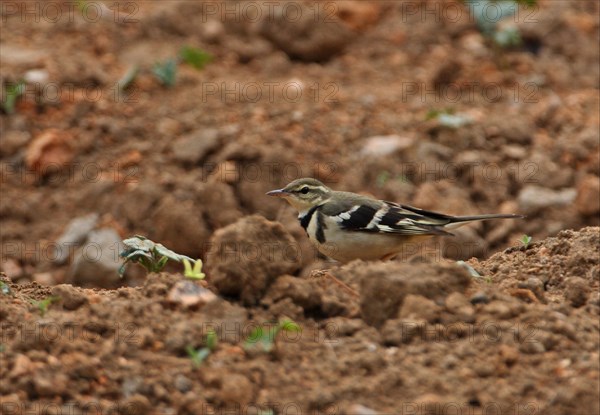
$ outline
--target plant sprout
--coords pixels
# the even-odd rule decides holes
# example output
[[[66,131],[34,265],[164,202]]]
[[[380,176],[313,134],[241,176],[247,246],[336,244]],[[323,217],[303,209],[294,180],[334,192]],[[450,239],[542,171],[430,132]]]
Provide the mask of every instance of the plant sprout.
[[[277,336],[281,331],[288,332],[300,332],[301,330],[300,325],[289,319],[284,319],[275,326],[265,327],[259,326],[253,330],[245,341],[243,346],[245,350],[261,349],[268,353],[274,349]]]
[[[136,235],[123,241],[125,248],[119,255],[126,260],[119,269],[118,273],[122,277],[124,273],[126,264],[130,262],[141,264],[148,272],[161,272],[169,259],[179,262],[186,260],[195,263],[196,261],[184,255],[180,255],[168,249],[161,244],[158,244],[140,235]]]

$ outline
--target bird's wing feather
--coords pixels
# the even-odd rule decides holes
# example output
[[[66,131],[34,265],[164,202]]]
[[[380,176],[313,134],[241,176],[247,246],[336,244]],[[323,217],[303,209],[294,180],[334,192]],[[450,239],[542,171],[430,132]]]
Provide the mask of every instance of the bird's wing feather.
[[[350,201],[339,212],[330,212],[342,228],[350,231],[373,232],[407,235],[451,235],[451,233],[444,230],[444,226],[451,222],[451,217],[445,215],[393,203],[371,200],[365,203],[365,199],[360,201]]]

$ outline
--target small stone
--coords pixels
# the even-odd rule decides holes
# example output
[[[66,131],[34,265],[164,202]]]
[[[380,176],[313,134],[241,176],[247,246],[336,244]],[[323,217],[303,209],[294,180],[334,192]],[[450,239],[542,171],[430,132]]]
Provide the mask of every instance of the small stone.
[[[211,291],[198,285],[192,281],[188,280],[184,280],[182,281],[178,281],[170,290],[167,299],[173,303],[178,303],[186,307],[201,306],[211,302],[217,299],[217,296]]]
[[[67,167],[75,155],[73,146],[74,138],[72,134],[65,130],[53,129],[48,129],[43,132],[32,140],[28,146],[25,157],[25,164],[29,170],[36,172],[38,178],[43,178]]]
[[[560,190],[555,190],[533,185],[528,185],[521,190],[518,196],[518,202],[521,210],[525,212],[530,212],[541,209],[551,207],[558,207],[568,205],[572,203],[577,195],[577,190],[573,188],[568,188]]]
[[[518,285],[519,288],[524,288],[529,290],[536,296],[539,301],[545,301],[545,297],[544,282],[536,277],[530,277],[524,282],[520,282]]]
[[[570,303],[573,307],[579,307],[583,306],[587,302],[589,290],[589,285],[587,281],[580,277],[571,277],[566,280],[565,285],[566,285],[565,296]]]
[[[592,175],[588,175],[580,181],[577,187],[577,196],[575,202],[578,211],[584,215],[592,215],[600,212],[600,179],[596,176]]]
[[[349,406],[348,411],[349,414],[358,415],[376,415],[380,412],[378,412],[372,409],[361,404],[353,404]]]
[[[496,300],[491,302],[484,307],[483,311],[493,315],[497,318],[502,319],[508,319],[513,317],[513,312],[511,308],[506,303]]]
[[[54,397],[63,395],[67,391],[68,377],[62,373],[51,373],[41,372],[36,374],[33,380],[34,388],[37,394],[44,397]]]
[[[518,349],[512,346],[504,344],[499,345],[499,353],[501,358],[503,362],[509,366],[517,362],[519,358],[519,353]]]
[[[89,233],[93,230],[97,223],[99,218],[99,214],[93,213],[88,215],[79,217],[71,220],[63,234],[55,241],[54,250],[53,262],[60,264],[66,263],[75,247],[82,244],[87,238]]]
[[[71,285],[67,284],[61,284],[53,287],[51,292],[53,296],[60,297],[64,309],[69,310],[74,310],[80,307],[88,302],[87,295],[83,294],[81,290],[76,288]]]
[[[388,135],[386,136],[374,136],[366,139],[361,152],[362,156],[380,157],[388,155],[400,150],[408,148],[412,146],[414,142],[414,138],[396,135]]]
[[[193,384],[191,380],[187,377],[181,374],[179,374],[175,377],[174,384],[175,388],[180,391],[180,392],[185,393],[191,390],[193,386]]]
[[[114,229],[108,228],[104,228],[90,232],[87,242],[81,248],[76,251],[68,276],[68,282],[78,286],[94,288],[115,288],[122,284],[118,274],[118,270],[121,265],[121,261],[117,254],[123,250],[123,246],[120,236]]]
[[[437,321],[440,317],[441,309],[435,302],[420,295],[407,295],[404,300],[400,309],[398,316],[401,319],[423,319],[430,323]]]
[[[491,301],[490,300],[488,296],[485,292],[480,291],[480,292],[475,293],[470,299],[471,304],[475,305],[476,304],[487,304]]]
[[[135,394],[125,400],[118,405],[120,415],[143,415],[149,413],[152,406],[149,400],[146,396],[139,394]]]
[[[26,355],[22,354],[17,354],[14,359],[14,364],[12,369],[9,374],[9,378],[16,378],[29,373],[33,370],[33,366],[32,362]]]
[[[252,384],[248,378],[239,374],[228,374],[222,377],[222,384],[220,392],[220,399],[223,403],[232,404],[244,405],[252,401],[254,393]]]
[[[173,143],[172,147],[174,158],[179,162],[192,165],[196,164],[203,160],[207,155],[218,147],[220,143],[219,131],[216,129],[208,128],[206,129],[200,129],[178,139]]]
[[[467,317],[467,316],[471,316],[475,313],[472,305],[467,298],[463,294],[458,292],[454,292],[449,295],[446,299],[445,304],[447,310],[454,314]]]

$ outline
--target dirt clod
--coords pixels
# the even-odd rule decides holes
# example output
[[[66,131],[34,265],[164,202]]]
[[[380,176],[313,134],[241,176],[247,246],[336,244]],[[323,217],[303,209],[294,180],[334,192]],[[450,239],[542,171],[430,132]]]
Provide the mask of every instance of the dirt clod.
[[[294,240],[281,224],[269,221],[259,216],[249,216],[221,229],[214,234],[210,243],[210,250],[207,256],[207,275],[221,294],[238,297],[244,304],[255,304],[263,295],[274,280],[278,276],[295,272],[299,266],[296,260],[295,249],[297,248]]]

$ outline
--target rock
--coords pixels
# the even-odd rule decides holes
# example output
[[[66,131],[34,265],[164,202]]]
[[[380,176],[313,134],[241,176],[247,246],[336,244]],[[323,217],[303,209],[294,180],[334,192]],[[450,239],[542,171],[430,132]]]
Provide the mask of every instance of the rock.
[[[228,226],[217,230],[211,239],[209,251],[207,255],[207,274],[214,285],[223,295],[232,295],[240,298],[244,304],[256,304],[266,291],[276,277],[286,274],[292,274],[298,269],[299,265],[297,261],[297,245],[294,239],[280,223],[271,222],[260,216],[255,215],[243,218]]]
[[[566,287],[565,292],[565,297],[570,303],[573,307],[579,307],[583,306],[587,302],[589,290],[589,283],[584,279],[580,277],[569,277],[565,282]]]
[[[536,297],[539,301],[545,302],[545,295],[544,282],[540,279],[536,277],[529,277],[525,282],[521,282],[518,284],[518,288],[524,288],[530,290]]]
[[[376,415],[380,413],[370,408],[360,404],[353,404],[349,406],[348,411],[349,414],[358,415]]]
[[[97,223],[99,218],[99,214],[93,213],[88,215],[72,219],[63,233],[55,242],[54,251],[53,262],[60,264],[66,263],[74,249],[85,241],[89,233],[93,230]]]
[[[597,176],[591,175],[586,175],[579,183],[577,187],[577,195],[575,202],[578,211],[584,215],[593,215],[600,212],[600,180]]]
[[[173,155],[176,161],[186,164],[195,165],[204,159],[208,154],[216,149],[220,143],[219,131],[217,129],[209,128],[205,128],[197,130],[178,139],[173,142],[172,147]]]
[[[193,387],[193,382],[187,377],[181,374],[178,374],[175,378],[174,385],[177,390],[183,393],[190,391]]]
[[[311,7],[307,4],[289,1],[276,2],[274,6],[270,6],[271,12],[265,13],[265,17],[259,24],[259,33],[269,40],[292,58],[300,59],[306,61],[325,61],[341,51],[354,39],[355,35],[339,18],[330,15],[329,11],[322,7]],[[294,18],[290,17],[289,4],[293,4],[293,9],[297,11]]]
[[[474,313],[474,309],[471,303],[464,294],[458,292],[454,292],[449,295],[446,299],[445,304],[447,310],[452,313],[461,316],[466,317],[471,317]]]
[[[521,211],[530,212],[549,207],[558,207],[568,205],[573,202],[578,192],[573,188],[568,188],[561,190],[553,190],[534,185],[528,185],[521,190],[518,196],[518,201]]]
[[[404,300],[397,316],[401,319],[410,319],[408,320],[422,319],[430,323],[433,323],[440,319],[441,308],[431,300],[420,295],[407,295]]]
[[[367,138],[361,150],[361,154],[364,156],[380,157],[388,155],[400,150],[403,150],[412,146],[414,142],[414,139],[410,137],[395,135],[389,135],[387,136],[375,136]]]
[[[120,236],[114,229],[108,228],[103,228],[89,233],[87,242],[75,252],[74,259],[69,272],[67,282],[83,287],[104,288],[115,288],[121,285],[121,281],[118,275],[118,270],[121,265],[119,254],[123,249]]]
[[[67,284],[62,284],[52,287],[51,291],[53,296],[61,297],[60,298],[64,309],[69,310],[74,310],[87,303],[88,303],[88,299],[86,295],[82,291],[77,289],[71,285]]]
[[[289,298],[296,304],[300,306],[306,311],[317,309],[321,306],[321,294],[311,282],[311,281],[287,275],[285,275],[275,280],[275,281],[270,287],[265,297],[273,302],[279,301],[285,298]]]
[[[471,304],[475,305],[478,304],[486,304],[490,302],[490,300],[488,296],[485,292],[479,292],[475,293],[470,299]]]
[[[419,295],[434,301],[442,301],[450,292],[463,292],[470,284],[471,278],[466,270],[456,264],[438,263],[401,263],[397,262],[375,263],[356,261],[341,268],[335,275],[342,281],[359,280],[361,288],[360,308],[362,317],[366,323],[375,327],[381,327],[386,320],[397,316],[406,296],[410,294]],[[426,313],[427,309],[421,312]]]
[[[352,30],[356,32],[362,31],[375,23],[379,20],[381,9],[381,5],[376,2],[362,2],[350,0],[339,0],[334,3],[335,5],[334,9],[337,16],[342,22]]]
[[[217,299],[217,296],[211,291],[198,285],[192,281],[188,280],[184,280],[182,281],[178,281],[170,290],[167,298],[171,302],[180,304],[185,307],[200,306],[204,305]]]
[[[47,70],[43,69],[33,69],[28,71],[23,75],[23,79],[28,83],[39,84],[44,87],[49,78],[49,74]]]
[[[225,374],[221,379],[221,386],[219,394],[219,399],[223,404],[230,405],[234,404],[242,407],[252,401],[254,394],[254,389],[251,381],[245,376],[238,374]]]
[[[61,396],[66,392],[69,379],[64,373],[54,373],[56,372],[49,373],[45,371],[41,371],[36,373],[33,379],[33,385],[36,393],[41,396],[46,398]]]
[[[14,379],[32,372],[34,368],[32,361],[25,355],[20,353],[15,356],[12,370],[10,372],[8,375],[9,377]]]
[[[119,409],[118,413],[121,415],[143,415],[149,413],[152,406],[148,398],[141,394],[134,394],[123,401],[119,403],[118,407]]]
[[[2,132],[2,138],[0,141],[0,155],[5,157],[13,155],[26,146],[31,138],[31,134],[28,131],[12,130],[13,129]],[[8,171],[4,171],[2,176],[10,177]],[[15,177],[19,177],[18,176],[15,172]]]
[[[64,169],[72,160],[75,154],[73,146],[74,138],[68,131],[53,129],[47,129],[35,138],[29,143],[25,157],[25,164],[28,169],[36,172],[38,178],[43,178]]]

